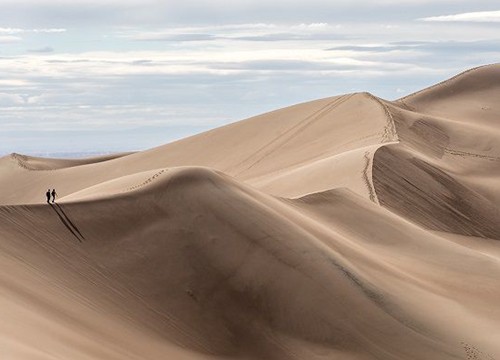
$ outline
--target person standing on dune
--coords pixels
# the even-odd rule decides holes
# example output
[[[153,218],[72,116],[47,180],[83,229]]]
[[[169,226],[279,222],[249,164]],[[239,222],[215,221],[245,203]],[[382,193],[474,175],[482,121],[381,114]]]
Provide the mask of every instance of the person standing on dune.
[[[48,189],[46,193],[47,203],[50,203],[51,193],[50,189]]]
[[[51,193],[52,197],[52,203],[56,202],[55,201],[56,196],[57,194],[55,189],[53,189]],[[50,200],[50,195],[49,198]]]

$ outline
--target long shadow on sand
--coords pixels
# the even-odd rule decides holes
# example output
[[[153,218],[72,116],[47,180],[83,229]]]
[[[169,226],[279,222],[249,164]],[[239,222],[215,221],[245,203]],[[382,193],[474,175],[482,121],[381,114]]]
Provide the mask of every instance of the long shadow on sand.
[[[50,205],[54,210],[58,216],[61,221],[65,226],[73,235],[79,242],[81,242],[85,239],[77,227],[70,219],[59,204],[55,203],[50,203]]]

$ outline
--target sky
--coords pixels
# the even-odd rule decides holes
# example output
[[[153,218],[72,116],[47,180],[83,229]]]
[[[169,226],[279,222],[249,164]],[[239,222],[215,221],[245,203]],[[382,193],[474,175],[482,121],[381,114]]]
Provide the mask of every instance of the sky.
[[[498,62],[500,58],[500,6],[497,1],[471,0],[338,0],[223,0],[0,0],[0,155],[16,153],[47,156],[142,150],[262,113],[306,101],[353,92],[366,91],[383,98],[393,100],[445,79],[472,67]]]

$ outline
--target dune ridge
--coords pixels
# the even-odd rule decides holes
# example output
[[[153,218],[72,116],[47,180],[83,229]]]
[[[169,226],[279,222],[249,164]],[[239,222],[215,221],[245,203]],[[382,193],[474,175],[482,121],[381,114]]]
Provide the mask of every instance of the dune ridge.
[[[450,78],[446,79],[431,86],[417,91],[413,93],[407,95],[397,100],[399,102],[403,102],[407,99],[413,98],[417,96],[431,91],[435,89],[448,84],[456,79],[460,79],[461,78],[469,73],[472,73],[483,68],[488,68],[493,67],[497,64],[489,64],[487,65],[482,65],[468,69],[458,74],[457,74]]]
[[[0,253],[2,304],[0,312],[7,321],[0,325],[0,350],[15,359],[161,359],[500,359],[500,248],[500,182],[500,107],[495,101],[500,92],[500,64],[480,67],[396,101],[387,101],[366,93],[349,94],[292,106],[142,152],[81,161],[28,158],[16,155],[0,158]],[[55,187],[61,196],[56,205],[44,204],[44,189]]]
[[[103,162],[114,159],[131,154],[132,153],[120,153],[80,159],[67,159],[45,158],[30,156],[14,153],[9,156],[17,162],[19,166],[27,170],[36,171],[44,171],[57,170],[59,169]]]

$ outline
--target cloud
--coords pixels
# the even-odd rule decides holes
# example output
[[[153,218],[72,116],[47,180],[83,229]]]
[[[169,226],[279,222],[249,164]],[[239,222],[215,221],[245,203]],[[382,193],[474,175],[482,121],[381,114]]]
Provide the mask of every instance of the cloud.
[[[67,29],[61,28],[48,28],[34,29],[12,28],[8,27],[10,28],[0,28],[0,33],[8,34],[12,35],[16,34],[31,33],[29,32],[36,33],[62,33],[67,31]]]
[[[358,71],[357,76],[363,76],[374,70],[379,71],[390,70],[395,71],[408,68],[406,64],[390,63],[384,63],[369,61],[365,61],[353,58],[343,57],[319,60],[314,61],[304,60],[267,60],[247,61],[210,64],[209,67],[214,69],[237,70],[242,70],[251,71],[257,73],[262,72],[271,74],[280,72],[301,74],[310,73],[321,75],[328,73],[333,74],[340,74],[349,71]]]
[[[0,79],[0,87],[17,87],[26,86],[30,84],[28,81],[22,79],[18,79],[12,78],[10,79]]]
[[[7,34],[17,34],[25,32],[25,30],[17,28],[0,28],[0,33]]]
[[[132,37],[132,39],[140,41],[158,41],[179,42],[202,41],[209,41],[217,39],[217,37],[213,35],[209,34],[185,33],[176,34],[148,33],[142,33],[144,34],[139,34]]]
[[[254,24],[251,23],[247,24],[231,24],[220,26],[209,26],[169,28],[155,31],[139,32],[132,30],[128,32],[124,31],[116,33],[120,37],[133,40],[144,41],[190,42],[196,41],[200,42],[221,40],[236,41],[271,42],[284,41],[305,41],[309,40],[314,41],[344,39],[350,37],[345,32],[341,34],[340,30],[344,27],[339,24],[331,25],[327,23],[301,23],[294,25],[282,25],[258,23]]]
[[[340,51],[365,52],[385,52],[397,50],[401,48],[407,48],[403,46],[398,47],[394,45],[390,44],[385,45],[373,44],[367,45],[345,45],[337,46],[330,48],[326,49],[326,51]]]
[[[376,2],[368,0],[327,0],[273,0],[238,0],[234,1],[220,0],[99,0],[2,0],[2,12],[0,12],[0,23],[21,28],[27,25],[40,28],[51,27],[54,23],[61,27],[76,28],[117,26],[144,26],[142,27],[195,24],[224,24],[231,21],[235,23],[254,22],[267,22],[278,21],[284,23],[310,22],[319,24],[330,21],[350,21],[362,23],[376,19],[383,21],[394,21],[394,19],[412,20],[419,17],[428,16],[430,10],[437,13],[450,14],[454,11],[469,11],[469,9],[489,9],[498,5],[496,0],[476,0],[472,3],[468,0],[381,0]]]
[[[1,93],[0,94],[0,105],[1,107],[8,106],[12,106],[24,104],[25,102],[24,98],[19,94]]]
[[[386,44],[345,45],[337,46],[325,50],[328,51],[347,51],[357,53],[384,53],[402,51],[412,51],[415,55],[415,51],[426,52],[434,56],[438,54],[448,53],[457,55],[461,53],[474,52],[490,53],[488,52],[500,52],[500,39],[496,39],[494,40],[466,41],[402,41],[390,42]]]
[[[4,36],[0,35],[0,43],[10,43],[20,41],[23,39],[17,36],[13,36],[9,35],[10,36]]]
[[[119,151],[131,141],[143,141],[132,146],[142,148],[166,142],[168,136],[183,135],[299,102],[356,91],[367,91],[391,99],[419,89],[473,66],[497,61],[500,56],[500,37],[496,28],[489,23],[467,26],[460,22],[446,24],[446,31],[442,31],[442,24],[432,20],[413,21],[427,16],[496,8],[494,0],[477,0],[473,4],[466,0],[383,0],[379,2],[338,0],[333,7],[331,0],[252,0],[230,1],[222,0],[110,0],[103,4],[102,0],[2,0],[9,7],[0,13],[0,42],[25,40],[25,45],[1,45],[0,52],[0,125],[9,135],[0,134],[0,149],[24,152],[20,144],[37,146],[42,150],[55,146],[79,150],[85,148],[107,150],[104,133],[112,134],[118,123],[125,131],[114,137]],[[46,129],[84,135],[62,144]],[[37,131],[48,133],[44,141],[18,141],[28,130],[37,138]]]
[[[434,22],[500,22],[500,11],[484,11],[480,12],[472,12],[449,15],[420,18],[419,21]]]
[[[62,33],[67,31],[67,29],[63,28],[50,28],[46,29],[36,29],[28,30],[37,33]]]
[[[318,41],[325,40],[329,41],[341,39],[346,39],[350,37],[348,35],[333,33],[318,33],[314,34],[286,32],[278,33],[262,34],[230,37],[227,39],[245,41],[267,42],[290,41]]]
[[[34,49],[29,49],[28,52],[33,53],[50,53],[54,51],[54,49],[53,48],[49,46],[47,46],[43,47]]]
[[[28,29],[20,28],[4,27],[0,27],[0,43],[10,43],[20,41],[24,39],[20,35],[28,34],[45,33],[62,33],[68,30],[61,28],[52,28]]]

